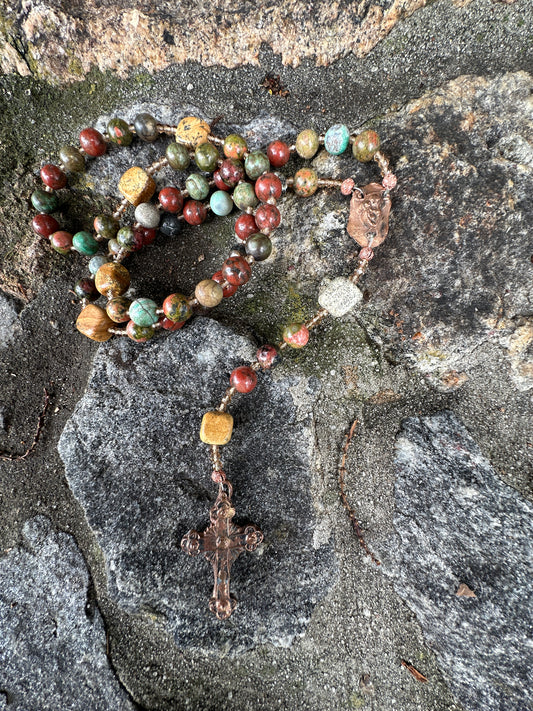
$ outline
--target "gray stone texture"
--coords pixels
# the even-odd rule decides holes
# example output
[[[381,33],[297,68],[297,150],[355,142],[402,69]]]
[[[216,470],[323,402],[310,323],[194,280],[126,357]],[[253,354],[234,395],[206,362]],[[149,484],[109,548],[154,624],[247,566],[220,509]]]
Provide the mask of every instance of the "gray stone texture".
[[[7,347],[12,343],[17,333],[20,332],[20,328],[17,311],[12,300],[0,293],[0,349]]]

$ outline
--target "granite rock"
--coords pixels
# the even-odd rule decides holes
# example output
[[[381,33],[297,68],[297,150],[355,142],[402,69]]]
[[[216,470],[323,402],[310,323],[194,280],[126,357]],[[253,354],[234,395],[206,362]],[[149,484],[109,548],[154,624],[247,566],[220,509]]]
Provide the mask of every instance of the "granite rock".
[[[13,341],[16,335],[20,330],[18,315],[12,300],[0,293],[0,349],[9,346]]]
[[[120,685],[106,657],[106,637],[101,617],[89,593],[89,576],[82,556],[73,538],[67,534],[52,531],[49,519],[39,516],[27,521],[23,529],[23,542],[0,560],[0,625],[2,632],[0,639],[0,708],[12,708],[26,711],[62,709],[103,711],[110,708],[127,711],[136,708]]]
[[[324,597],[337,577],[335,556],[327,535],[318,536],[319,520],[311,498],[313,425],[310,411],[316,384],[296,378],[277,379],[264,375],[251,395],[237,397],[231,408],[235,423],[232,442],[223,449],[223,467],[233,484],[237,523],[253,522],[261,527],[266,538],[258,552],[242,554],[232,568],[232,588],[240,603],[230,620],[221,623],[206,609],[213,585],[211,566],[201,558],[190,559],[179,549],[180,538],[191,528],[204,529],[217,488],[210,479],[208,448],[200,442],[198,434],[203,413],[216,405],[227,386],[229,373],[236,365],[254,356],[251,342],[209,319],[197,318],[179,332],[140,347],[124,338],[106,345],[98,352],[87,390],[61,436],[59,448],[70,487],[81,504],[105,556],[110,596],[126,611],[146,614],[168,626],[179,648],[236,653],[261,643],[287,646],[304,631],[317,602]],[[291,388],[298,391],[297,407],[291,396]]]
[[[533,664],[531,586],[533,563],[530,535],[533,518],[533,506],[501,481],[461,422],[448,410],[432,416],[405,420],[396,444],[395,527],[397,534],[382,558],[384,571],[393,578],[395,589],[414,613],[452,691],[465,708],[474,711],[524,711],[533,707],[533,693],[529,675]],[[461,584],[466,585],[475,595],[456,595]]]

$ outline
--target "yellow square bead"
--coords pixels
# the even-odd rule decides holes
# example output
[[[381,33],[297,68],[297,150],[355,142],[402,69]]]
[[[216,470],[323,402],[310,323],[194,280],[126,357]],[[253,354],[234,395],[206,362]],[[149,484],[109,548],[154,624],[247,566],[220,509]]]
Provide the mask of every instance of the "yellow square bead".
[[[200,434],[200,438],[204,443],[214,445],[225,445],[230,441],[233,428],[233,419],[232,415],[226,412],[216,411],[210,411],[204,414],[201,425]]]
[[[121,176],[118,186],[119,190],[132,205],[136,206],[143,202],[148,202],[155,192],[156,186],[155,182],[152,178],[146,171],[139,167],[132,167]]]

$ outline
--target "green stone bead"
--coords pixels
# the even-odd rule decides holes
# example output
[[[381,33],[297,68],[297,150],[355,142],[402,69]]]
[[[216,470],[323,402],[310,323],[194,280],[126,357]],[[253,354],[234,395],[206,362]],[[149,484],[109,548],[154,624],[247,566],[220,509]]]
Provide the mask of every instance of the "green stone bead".
[[[369,162],[373,158],[375,153],[380,149],[380,140],[378,135],[375,131],[367,130],[355,137],[352,148],[354,157],[361,162]]]
[[[126,226],[119,229],[116,238],[117,241],[121,247],[127,250],[131,250],[136,244],[134,230],[130,227]]]
[[[245,210],[249,207],[255,207],[258,202],[253,186],[245,182],[241,182],[235,188],[232,196],[234,202],[238,209]]]
[[[294,176],[293,190],[296,194],[303,197],[308,197],[314,194],[318,187],[318,175],[313,169],[307,168],[301,168]]]
[[[130,131],[129,126],[123,119],[115,118],[109,121],[107,125],[107,134],[112,142],[121,146],[130,146],[133,140],[133,133]]]
[[[173,169],[182,171],[187,169],[190,164],[190,157],[189,152],[185,146],[172,141],[167,147],[166,152],[166,157],[170,165]]]
[[[175,293],[167,297],[163,303],[162,307],[165,315],[167,318],[174,322],[184,322],[192,316],[192,308],[189,301],[185,295],[179,293]]]
[[[241,160],[247,151],[247,144],[244,138],[237,134],[229,134],[224,141],[223,148],[224,155],[228,158],[238,159]]]
[[[82,231],[75,233],[72,239],[73,244],[73,248],[81,254],[89,256],[95,255],[99,248],[99,243],[94,238],[92,234],[86,231]]]
[[[215,146],[208,142],[204,142],[198,146],[195,151],[195,162],[199,169],[206,172],[213,172],[217,167],[219,158],[219,154]]]
[[[76,147],[67,145],[62,147],[59,152],[59,158],[66,171],[75,172],[83,172],[85,169],[85,158]]]
[[[129,308],[129,312],[130,318],[137,326],[148,327],[158,322],[159,318],[158,314],[156,312],[158,308],[157,304],[153,300],[146,298],[140,298],[132,302]]]
[[[133,320],[130,320],[127,325],[126,332],[129,337],[136,342],[145,342],[153,337],[155,334],[154,328],[151,326],[147,326],[145,327],[137,325]]]
[[[39,188],[34,191],[31,196],[31,201],[34,208],[41,213],[51,213],[57,210],[59,202],[56,194],[48,192]]]
[[[311,159],[316,153],[319,147],[319,138],[317,133],[311,129],[306,129],[297,136],[295,144],[298,155],[305,159]]]
[[[254,257],[256,261],[262,261],[268,258],[272,251],[272,243],[270,239],[267,235],[260,233],[254,233],[246,241],[245,247],[248,254]]]
[[[324,146],[327,152],[333,155],[339,155],[345,151],[349,144],[350,135],[348,127],[343,124],[336,124],[329,128],[324,137]]]
[[[226,191],[218,190],[211,195],[210,202],[210,206],[213,213],[218,216],[224,216],[230,214],[233,208],[233,201],[230,195]]]
[[[107,240],[111,239],[115,237],[119,228],[119,224],[117,220],[110,215],[101,214],[95,217],[93,224],[94,228],[98,235]]]
[[[185,186],[191,198],[195,200],[202,200],[207,197],[209,190],[209,184],[206,178],[202,175],[198,173],[193,173],[185,180]]]
[[[129,308],[131,304],[131,300],[123,296],[119,296],[111,299],[107,302],[106,309],[107,314],[115,323],[123,323],[130,320],[129,313]]]
[[[247,156],[244,163],[245,171],[249,178],[253,180],[257,179],[261,175],[270,170],[270,163],[268,157],[262,151],[254,151]]]
[[[90,273],[94,276],[97,272],[99,268],[108,262],[107,257],[103,255],[94,255],[90,260],[88,265]]]

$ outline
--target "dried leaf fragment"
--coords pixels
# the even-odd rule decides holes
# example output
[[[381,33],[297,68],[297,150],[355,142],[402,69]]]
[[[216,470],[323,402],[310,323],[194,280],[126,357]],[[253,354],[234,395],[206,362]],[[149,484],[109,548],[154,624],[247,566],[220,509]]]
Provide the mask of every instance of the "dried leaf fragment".
[[[428,683],[428,679],[412,665],[406,661],[402,659],[401,664],[413,675],[416,680],[424,683]]]

